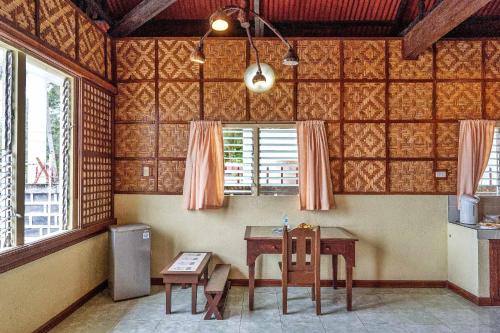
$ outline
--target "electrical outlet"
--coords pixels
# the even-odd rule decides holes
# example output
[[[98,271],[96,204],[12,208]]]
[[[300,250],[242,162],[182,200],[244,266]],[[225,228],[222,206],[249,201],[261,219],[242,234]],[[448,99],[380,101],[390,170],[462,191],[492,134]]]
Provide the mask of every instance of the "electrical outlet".
[[[446,179],[447,177],[447,170],[436,170],[435,173],[435,178],[442,179]]]

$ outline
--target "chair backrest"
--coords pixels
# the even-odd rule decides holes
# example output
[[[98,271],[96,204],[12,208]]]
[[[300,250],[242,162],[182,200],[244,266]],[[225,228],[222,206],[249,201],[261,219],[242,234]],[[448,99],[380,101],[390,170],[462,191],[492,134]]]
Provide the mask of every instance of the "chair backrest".
[[[306,285],[314,282],[315,274],[319,274],[320,244],[320,227],[316,227],[312,229],[308,228],[297,228],[289,231],[285,226],[283,231],[282,250],[282,264],[283,282],[299,285],[304,284]],[[310,254],[310,260],[308,260],[308,254]],[[292,257],[295,253],[295,258]]]

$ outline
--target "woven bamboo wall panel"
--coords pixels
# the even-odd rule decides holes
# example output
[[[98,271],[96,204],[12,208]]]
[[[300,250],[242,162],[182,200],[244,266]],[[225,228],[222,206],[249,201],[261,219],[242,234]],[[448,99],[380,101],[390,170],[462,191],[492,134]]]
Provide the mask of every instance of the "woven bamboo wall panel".
[[[390,119],[399,120],[413,120],[432,119],[433,97],[433,84],[429,82],[430,83],[389,83],[389,103]]]
[[[487,82],[485,90],[485,107],[486,117],[489,119],[493,119],[500,120],[500,81],[498,82]]]
[[[485,52],[484,56],[485,60],[485,74],[486,78],[500,78],[500,41],[485,41]]]
[[[76,19],[75,10],[66,0],[40,0],[40,38],[49,44],[49,45],[74,59],[76,55]]]
[[[117,84],[118,92],[115,119],[121,121],[153,121],[155,118],[155,82],[141,82],[139,83],[121,83]]]
[[[155,160],[116,160],[115,167],[115,191],[122,192],[152,192],[155,190],[156,168]],[[149,167],[150,173],[149,177],[143,177],[143,167]]]
[[[348,40],[344,42],[344,74],[346,79],[385,79],[385,41],[353,40]]]
[[[437,98],[436,102],[437,116],[438,119],[476,119],[481,118],[481,83],[457,82],[437,82]]]
[[[35,33],[35,1],[27,0],[0,0],[0,17],[2,17],[21,28],[25,30],[34,35]]]
[[[430,193],[434,192],[434,184],[433,161],[393,161],[389,163],[390,173],[390,188],[391,192],[423,193],[422,192]]]
[[[234,82],[207,82],[204,86],[204,113],[205,119],[210,120],[240,121],[246,119],[246,88],[244,83]]]
[[[301,40],[297,42],[298,52],[298,56],[300,60],[300,64],[298,66],[298,79],[338,79],[340,76],[340,42],[336,40]]]
[[[82,194],[81,203],[82,225],[86,226],[100,222],[112,219],[113,215],[112,206],[112,198],[113,194],[112,183],[112,157],[84,156],[82,163]]]
[[[106,40],[107,45],[106,48],[106,55],[107,67],[107,71],[106,75],[108,80],[113,80],[113,70],[112,51],[113,45],[112,47],[112,42],[111,38],[107,37]]]
[[[417,60],[404,60],[402,56],[402,41],[388,41],[389,55],[389,77],[392,79],[432,79],[432,68],[433,58],[432,51],[431,48],[420,55]]]
[[[155,152],[156,140],[155,125],[145,124],[115,124],[116,146],[116,157],[155,157]]]
[[[276,83],[276,85],[272,90],[267,93],[257,93],[249,92],[250,102],[250,119],[253,120],[280,121],[293,120],[293,83]]]
[[[146,79],[154,79],[155,75],[155,40],[137,40],[118,41],[116,43],[116,63],[117,79],[121,81],[133,79],[137,80]]]
[[[459,123],[438,123],[436,130],[436,149],[437,157],[442,158],[453,158],[457,157],[458,147],[459,127]]]
[[[339,160],[331,160],[330,163],[330,169],[331,175],[332,187],[333,191],[337,193],[341,192],[342,188],[342,176],[341,178],[342,162]]]
[[[345,83],[344,110],[344,118],[350,120],[378,120],[385,119],[385,83]]]
[[[436,179],[437,192],[442,193],[456,193],[457,187],[457,161],[437,161],[437,170],[447,170],[447,179]]]
[[[200,111],[200,84],[197,82],[159,82],[158,94],[159,102],[159,113],[160,121],[187,121],[199,119]]]
[[[299,120],[323,120],[327,121],[340,119],[340,83],[328,83],[308,82],[298,83],[298,95],[297,116]]]
[[[438,79],[477,79],[481,78],[481,64],[482,60],[481,49],[481,42],[477,41],[443,41],[437,43],[436,68],[437,72],[436,73]]]
[[[339,158],[342,156],[341,149],[340,127],[340,123],[326,123],[327,137],[328,144],[329,148],[329,154],[330,158]]]
[[[398,123],[394,124],[391,124],[389,130],[389,145],[390,157],[395,158],[431,157],[433,156],[433,125],[429,123]]]
[[[269,65],[273,68],[277,80],[289,79],[293,79],[293,66],[286,66],[282,64],[283,58],[287,51],[287,47],[280,41],[272,40],[255,40],[254,43],[259,51],[260,61]],[[250,53],[250,63],[252,64],[256,62],[255,58],[255,54],[252,50]]]
[[[104,77],[106,75],[105,71],[106,67],[105,62],[105,45],[106,41],[104,35],[101,30],[100,30],[92,24],[84,17],[82,15],[78,15],[79,19],[79,59],[80,63],[92,71]]]
[[[160,124],[159,129],[159,157],[169,158],[173,158],[186,157],[187,153],[188,144],[189,136],[189,124]]]
[[[170,40],[158,40],[158,56],[159,66],[158,70],[160,79],[195,79],[199,78],[199,65],[191,61],[190,60],[190,55],[195,47],[196,42],[194,41]]]
[[[158,168],[158,190],[161,192],[165,192],[178,194],[182,194],[183,190],[183,186],[186,161],[159,161]]]
[[[385,157],[386,153],[385,132],[385,124],[379,123],[346,123],[344,126],[344,156],[347,158],[353,157],[357,158],[364,157],[368,157],[372,158],[379,157]]]
[[[246,41],[242,40],[210,40],[205,43],[204,49],[206,60],[204,67],[204,74],[205,78],[214,79],[242,79],[246,68]]]
[[[385,192],[386,188],[386,168],[385,161],[364,161],[359,160],[355,161],[346,161],[344,164],[344,192]]]
[[[104,154],[111,156],[112,152],[112,114],[113,110],[112,105],[112,96],[109,94],[87,83],[83,83],[83,89],[82,122],[81,126],[82,130],[82,149],[84,152]]]

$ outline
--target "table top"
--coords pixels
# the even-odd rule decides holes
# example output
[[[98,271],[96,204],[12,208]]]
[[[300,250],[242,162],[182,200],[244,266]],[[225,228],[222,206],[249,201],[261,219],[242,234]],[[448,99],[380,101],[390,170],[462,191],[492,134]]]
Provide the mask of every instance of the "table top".
[[[212,254],[211,252],[195,251],[182,251],[174,258],[172,260],[160,273],[162,275],[198,275],[202,274],[210,259]],[[196,271],[187,272],[185,271],[169,271],[169,269],[175,262],[183,253],[189,253],[192,252],[207,253],[207,254],[201,262]]]
[[[280,228],[282,227],[278,226],[247,226],[245,233],[245,240],[269,240],[282,239],[282,233],[273,232],[273,229]],[[339,227],[321,227],[321,240],[339,240],[358,241],[358,239],[352,234],[343,228]]]

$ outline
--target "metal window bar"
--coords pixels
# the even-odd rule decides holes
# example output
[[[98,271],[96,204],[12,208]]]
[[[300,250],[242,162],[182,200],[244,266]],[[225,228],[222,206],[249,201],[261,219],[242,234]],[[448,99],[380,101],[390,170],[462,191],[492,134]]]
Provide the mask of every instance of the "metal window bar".
[[[490,155],[487,166],[480,180],[478,188],[477,193],[483,195],[500,195],[500,127],[496,127],[494,134],[493,143]]]
[[[254,181],[254,128],[239,128],[225,127],[223,129],[224,151],[224,191],[226,195],[253,195],[255,186]]]

